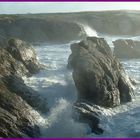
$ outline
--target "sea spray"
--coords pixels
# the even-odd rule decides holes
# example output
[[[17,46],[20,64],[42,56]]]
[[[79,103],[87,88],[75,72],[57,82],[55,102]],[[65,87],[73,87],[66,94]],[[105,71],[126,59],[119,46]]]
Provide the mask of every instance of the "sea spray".
[[[66,100],[62,98],[60,98],[53,107],[52,107],[50,112],[46,118],[46,128],[45,126],[41,128],[42,137],[84,137],[86,135],[88,128],[89,127],[85,124],[79,123],[74,121],[73,117],[72,116],[72,104]]]
[[[70,54],[70,44],[61,44],[57,45],[49,45],[44,47],[40,46],[36,47],[37,54],[41,63],[43,63],[50,66],[47,69],[32,77],[25,79],[25,83],[33,88],[39,92],[44,96],[47,96],[47,102],[49,106],[50,110],[43,118],[43,120],[39,121],[40,123],[46,121],[40,127],[41,129],[42,137],[123,137],[134,136],[134,137],[138,136],[140,126],[139,121],[140,123],[140,106],[140,91],[139,84],[136,90],[136,94],[135,101],[110,109],[104,109],[104,117],[101,118],[100,125],[105,131],[102,135],[89,134],[89,127],[85,124],[80,123],[74,121],[72,115],[73,115],[72,108],[73,103],[76,101],[76,89],[74,85],[72,77],[70,72],[66,70],[67,60]],[[140,60],[120,60],[129,75],[134,77],[138,81],[140,81]],[[113,39],[108,37],[109,41]]]
[[[49,67],[37,74],[32,76],[33,77],[24,78],[25,83],[29,86],[38,91],[42,96],[42,97],[46,96],[48,100],[46,101],[50,110],[51,111],[45,113],[47,114],[42,118],[45,118],[45,122],[42,126],[41,124],[40,126],[42,137],[84,137],[90,129],[88,125],[86,124],[81,123],[77,122],[73,119],[73,108],[72,110],[73,104],[77,98],[77,93],[72,76],[72,71],[68,70],[67,69],[67,61],[70,54],[70,44],[64,44],[60,45],[56,45],[50,46],[50,45],[42,47],[39,46],[35,48],[39,58],[40,62],[45,64],[49,66]]]
[[[83,26],[87,36],[92,37],[98,37],[98,35],[96,31],[97,30],[95,30],[89,26],[87,25],[85,25]]]
[[[98,37],[98,35],[95,29],[94,29],[88,25],[87,24],[83,24],[79,23],[79,24],[81,28],[81,30],[82,30],[80,35],[82,35],[83,37],[83,38],[87,36],[92,37]],[[84,35],[85,35],[86,36],[84,36]]]

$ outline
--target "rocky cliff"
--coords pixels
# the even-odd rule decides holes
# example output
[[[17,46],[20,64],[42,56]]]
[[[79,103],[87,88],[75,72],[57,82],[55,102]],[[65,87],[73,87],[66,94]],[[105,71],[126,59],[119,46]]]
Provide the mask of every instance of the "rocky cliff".
[[[41,116],[36,112],[38,111],[43,113],[44,112],[48,111],[47,104],[47,99],[42,99],[38,93],[34,91],[30,88],[25,85],[23,79],[22,81],[22,76],[28,76],[32,74],[32,70],[31,72],[26,65],[26,59],[31,60],[29,61],[33,62],[32,59],[37,57],[36,56],[35,54],[30,57],[26,55],[27,47],[31,49],[30,46],[27,46],[21,51],[22,48],[13,48],[14,47],[19,45],[15,44],[11,44],[11,41],[23,43],[23,41],[16,39],[14,39],[9,41],[9,46],[1,47],[0,50],[0,123],[1,121],[0,130],[0,137],[5,137],[3,138],[10,137],[39,137],[40,135],[40,130],[39,130],[37,117]],[[25,60],[18,59],[15,57],[13,57],[13,51],[15,56],[22,56],[20,53],[24,54]],[[9,53],[9,47],[12,47],[12,52]]]
[[[46,18],[44,19],[34,18],[22,17],[22,15],[18,17],[9,18],[11,17],[4,19],[3,20],[4,16],[1,20],[0,18],[0,39],[3,40],[4,40],[4,38],[8,39],[12,37],[13,38],[19,38],[28,42],[33,43],[46,43],[50,42],[55,43],[64,42],[68,42],[71,40],[76,40],[80,38],[79,36],[81,31],[81,29],[77,24],[73,22],[69,22],[60,20],[50,19],[47,20]]]
[[[68,13],[63,13],[41,14],[35,14],[13,15],[0,15],[0,39],[3,40],[4,38],[15,37],[32,43],[37,42],[46,42],[57,43],[68,42],[72,40],[76,40],[80,39],[85,35],[84,30],[84,28],[81,28],[81,25],[85,26],[89,26],[90,28],[95,30],[100,34],[111,35],[115,35],[119,36],[126,35],[135,36],[140,34],[139,26],[140,22],[140,15],[139,11],[104,11],[100,12],[90,12]]]

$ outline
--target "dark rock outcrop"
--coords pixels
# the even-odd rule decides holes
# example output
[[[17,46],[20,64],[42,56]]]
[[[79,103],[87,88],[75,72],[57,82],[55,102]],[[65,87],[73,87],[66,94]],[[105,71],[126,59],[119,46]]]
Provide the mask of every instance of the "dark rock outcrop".
[[[26,103],[21,97],[14,93],[8,90],[4,83],[0,80],[0,125],[0,137],[6,138],[9,137],[39,137],[40,133],[39,128],[37,125],[37,120],[36,120],[34,115],[37,115],[34,113],[32,113],[33,108]]]
[[[27,47],[25,46],[21,46],[21,48],[15,48],[13,47],[18,46],[18,43],[14,46],[13,44],[12,48],[18,51],[12,52],[9,53],[9,50],[8,50],[10,46],[6,47],[0,47],[0,137],[39,137],[40,135],[40,131],[38,125],[38,117],[41,117],[38,112],[43,113],[48,111],[47,104],[47,99],[43,98],[36,92],[32,89],[28,87],[25,85],[23,79],[22,81],[22,76],[27,76],[32,73],[34,73],[27,67],[28,61],[29,60],[30,60],[36,64],[37,62],[34,55],[32,57],[28,56],[26,56],[26,51],[28,51],[22,47]],[[22,49],[24,50],[22,53]]]
[[[32,108],[33,106],[33,109],[41,113],[45,113],[48,112],[47,100],[48,99],[44,97],[42,98],[40,94],[39,96],[39,93],[35,91],[31,88],[25,85],[23,80],[19,77],[11,75],[12,76],[4,77],[3,80],[8,90],[10,90],[10,91],[15,93],[28,103]]]
[[[16,75],[21,76],[25,76],[30,74],[29,72],[24,65],[24,64],[19,61],[18,61],[12,57],[12,55],[5,49],[1,47],[0,50],[0,74],[3,76],[8,76],[13,74]]]
[[[21,61],[25,66],[31,74],[33,74],[38,73],[41,68],[42,68],[41,64],[39,64],[37,60],[35,51],[31,45],[19,39],[11,39],[8,41],[8,45],[7,49],[10,54],[18,61]]]
[[[86,123],[90,126],[93,133],[97,134],[101,134],[104,132],[103,128],[100,128],[99,123],[101,118],[104,116],[102,108],[98,106],[107,107],[114,107],[121,104],[121,103],[125,103],[128,102],[132,100],[133,89],[132,89],[130,80],[128,76],[126,75],[124,70],[122,66],[112,53],[112,52],[109,46],[106,41],[102,38],[92,37],[87,37],[86,40],[71,45],[72,54],[69,56],[68,63],[68,68],[72,68],[73,70],[73,77],[76,87],[78,91],[78,99],[76,105],[74,106],[75,110],[79,113],[79,116],[78,121]]]
[[[87,123],[90,127],[92,132],[99,135],[100,134],[101,134],[105,131],[101,128],[100,128],[99,124],[101,116],[103,116],[103,111],[100,107],[96,105],[83,102],[79,103],[77,103],[74,105],[74,109],[77,113],[78,111],[79,116],[77,120],[83,123]]]
[[[122,66],[112,53],[110,48],[107,43],[103,38],[89,37],[87,37],[87,39],[78,43],[72,44],[71,47],[72,53],[69,58],[68,65],[70,67],[72,67],[73,71],[73,78],[78,91],[78,101],[84,100],[90,102],[94,103],[94,104],[106,107],[112,107],[128,102],[132,100],[132,96],[133,90],[130,83],[129,79],[125,73],[124,68],[123,70]]]
[[[113,41],[114,47],[114,53],[116,57],[123,59],[127,59],[140,58],[140,41],[135,41],[131,39],[119,39],[115,41]]]

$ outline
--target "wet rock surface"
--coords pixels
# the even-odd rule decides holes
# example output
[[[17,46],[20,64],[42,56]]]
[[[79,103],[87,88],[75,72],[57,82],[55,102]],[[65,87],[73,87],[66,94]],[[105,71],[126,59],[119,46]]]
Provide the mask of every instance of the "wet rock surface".
[[[23,42],[18,40],[13,44],[9,43],[9,45],[13,45],[11,46],[5,47],[1,47],[0,50],[0,125],[0,137],[5,137],[3,138],[10,137],[39,137],[40,135],[40,131],[38,125],[38,118],[36,117],[40,117],[39,113],[37,111],[43,113],[47,111],[48,111],[47,104],[47,99],[42,99],[40,95],[32,89],[28,87],[25,85],[23,79],[22,81],[22,76],[28,76],[35,72],[33,72],[28,66],[28,59],[32,63],[38,63],[34,54],[34,50],[32,50],[33,54],[31,57],[27,55],[26,51],[29,51],[26,46],[20,44]],[[17,50],[13,52],[12,49],[13,49]],[[9,50],[9,47],[11,47],[11,50]],[[15,47],[18,46],[17,48]]]
[[[16,75],[22,76],[29,75],[29,72],[23,64],[24,63],[19,62],[21,61],[16,61],[12,56],[6,49],[2,48],[0,48],[0,72],[2,76],[8,76],[13,74]]]
[[[34,118],[35,113],[32,113],[33,108],[26,103],[22,98],[15,93],[8,90],[4,83],[1,80],[0,82],[0,125],[0,137],[5,137],[3,138],[10,137],[38,137],[40,133],[39,128],[37,125],[37,123],[35,117]]]
[[[129,79],[125,73],[125,72],[122,66],[112,53],[110,48],[107,43],[103,38],[89,37],[85,40],[78,43],[72,44],[71,47],[72,53],[69,58],[68,65],[70,67],[72,67],[73,71],[73,78],[78,91],[78,101],[83,100],[85,100],[93,103],[99,105],[106,107],[113,107],[132,100],[132,94],[133,92]]]
[[[121,64],[120,63],[113,54],[110,48],[107,43],[103,38],[91,37],[87,37],[86,39],[78,43],[72,44],[71,47],[72,54],[69,56],[68,63],[68,68],[72,68],[73,70],[73,77],[75,84],[76,87],[78,91],[78,98],[77,102],[75,106],[76,111],[80,113],[79,120],[86,123],[90,126],[92,131],[96,134],[100,134],[104,132],[104,130],[103,129],[99,127],[99,123],[102,115],[103,115],[103,111],[102,110],[99,106],[105,107],[105,108],[118,106],[119,105],[128,102],[132,100],[133,92],[133,91],[129,77],[126,74]]]
[[[17,60],[22,62],[32,75],[33,74],[38,73],[41,68],[42,68],[41,64],[38,63],[35,51],[31,45],[19,39],[11,39],[8,41],[8,45],[7,49],[10,54]]]
[[[114,48],[114,53],[116,57],[123,59],[127,59],[140,58],[140,41],[136,41],[131,39],[119,39],[114,41],[113,40]]]
[[[39,93],[35,91],[31,88],[25,85],[23,80],[19,77],[18,77],[11,75],[12,76],[4,77],[4,80],[2,80],[6,83],[5,84],[10,91],[16,93],[18,95],[24,100],[32,107],[37,111],[41,112],[42,113],[46,113],[48,110],[47,102],[47,98],[43,97],[43,99],[40,94],[39,96]]]
[[[100,134],[101,134],[105,131],[101,128],[100,128],[99,124],[101,116],[103,115],[101,108],[99,106],[85,102],[78,102],[80,103],[76,103],[74,106],[74,110],[78,112],[79,114],[79,118],[76,120],[82,122],[82,123],[86,123],[90,126],[91,130],[91,132],[92,132],[99,135]]]

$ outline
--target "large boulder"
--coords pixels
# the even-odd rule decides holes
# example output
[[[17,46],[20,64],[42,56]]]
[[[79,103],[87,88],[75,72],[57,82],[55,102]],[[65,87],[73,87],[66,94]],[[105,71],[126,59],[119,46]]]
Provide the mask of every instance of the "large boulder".
[[[22,62],[32,75],[33,74],[38,73],[39,71],[42,67],[42,65],[38,63],[35,51],[31,45],[26,42],[19,39],[11,39],[8,41],[8,45],[7,49],[10,54],[17,60]]]
[[[135,41],[131,39],[120,39],[113,41],[114,47],[114,53],[116,57],[123,59],[123,58],[125,59],[140,58],[140,41]]]
[[[75,43],[71,45],[71,49],[72,53],[69,58],[68,63],[68,67],[71,67],[73,70],[73,77],[76,87],[78,91],[78,102],[82,101],[86,101],[105,107],[112,107],[128,102],[132,100],[133,90],[131,84],[131,83],[122,66],[112,53],[110,48],[106,41],[102,38],[92,37],[87,37],[86,39],[78,43]]]

